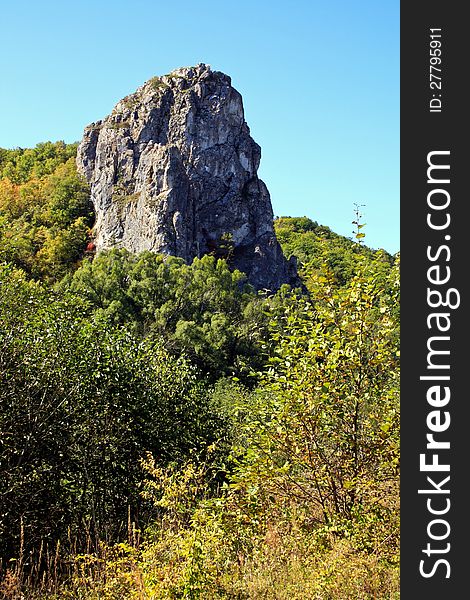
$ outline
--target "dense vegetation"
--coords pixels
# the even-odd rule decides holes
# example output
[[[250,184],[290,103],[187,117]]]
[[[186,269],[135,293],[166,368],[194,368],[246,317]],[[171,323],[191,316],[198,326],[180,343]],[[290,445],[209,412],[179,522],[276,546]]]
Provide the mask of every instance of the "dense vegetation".
[[[313,273],[317,273],[326,267],[334,276],[336,283],[343,286],[355,276],[357,267],[356,258],[358,254],[363,255],[370,262],[375,262],[375,269],[378,265],[378,261],[382,262],[384,274],[388,271],[394,258],[384,251],[375,251],[364,245],[354,243],[349,239],[335,233],[327,227],[317,223],[306,217],[293,218],[289,217],[282,217],[275,220],[276,234],[286,256],[296,256],[303,271],[304,279],[308,281],[309,276]],[[366,235],[361,231],[364,225],[358,221],[352,221],[352,231],[356,241],[360,240]]]
[[[76,145],[66,145],[62,142],[40,144],[34,149],[0,150],[0,260],[15,264],[33,277],[55,282],[66,274],[81,257],[86,246],[90,226],[93,222],[93,214],[87,186],[84,180],[77,174],[75,164]]]
[[[119,249],[93,256],[86,252],[92,218],[87,188],[74,169],[75,146],[47,143],[30,150],[0,150],[0,498],[1,598],[124,598],[249,599],[398,598],[399,351],[398,347],[399,259],[364,246],[362,221],[356,217],[356,237],[352,242],[305,217],[276,219],[276,231],[286,255],[296,254],[307,293],[285,287],[272,297],[254,293],[240,272],[230,272],[225,261],[209,255],[186,266],[182,260],[146,252],[136,256]]]

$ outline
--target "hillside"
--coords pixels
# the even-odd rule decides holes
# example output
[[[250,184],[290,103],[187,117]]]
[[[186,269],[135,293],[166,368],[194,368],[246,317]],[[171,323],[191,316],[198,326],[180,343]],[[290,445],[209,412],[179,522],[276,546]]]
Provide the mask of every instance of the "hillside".
[[[48,142],[31,149],[0,150],[0,259],[17,265],[34,278],[55,281],[77,266],[79,260],[83,258],[94,217],[88,186],[78,174],[75,166],[76,144],[67,145],[62,142],[52,143]]]
[[[0,497],[1,597],[6,598],[180,598],[299,598],[398,598],[399,326],[399,259],[364,245],[362,223],[351,241],[303,216],[277,218],[273,229],[286,257],[296,255],[303,289],[284,286],[271,295],[256,290],[228,258],[215,249],[191,260],[150,251],[133,252],[121,247],[95,252],[92,228],[95,217],[87,183],[75,168],[76,145],[46,142],[33,149],[0,150]]]

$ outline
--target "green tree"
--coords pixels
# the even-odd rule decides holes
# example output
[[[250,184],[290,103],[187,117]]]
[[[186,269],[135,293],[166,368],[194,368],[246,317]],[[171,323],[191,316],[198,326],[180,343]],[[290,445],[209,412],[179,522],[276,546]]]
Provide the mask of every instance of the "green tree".
[[[0,171],[4,177],[0,181],[0,259],[14,263],[35,278],[51,281],[59,280],[68,272],[75,269],[85,250],[94,216],[88,186],[82,177],[77,174],[74,157],[77,145],[66,146],[62,143],[47,143],[30,150],[13,150],[0,152]]]
[[[124,250],[112,250],[100,253],[92,262],[86,262],[72,275],[65,279],[62,284],[89,300],[98,314],[105,315],[118,324],[125,323],[140,335],[161,340],[172,354],[177,355],[183,352],[204,371],[215,377],[228,373],[238,372],[248,360],[252,359],[255,363],[260,354],[259,334],[251,318],[257,314],[253,306],[258,300],[249,287],[243,285],[246,276],[237,271],[231,271],[224,260],[209,256],[194,259],[191,265],[186,265],[182,259],[148,252],[136,255]]]
[[[367,257],[357,254],[357,273],[346,286],[338,288],[330,271],[315,277],[314,297],[286,307],[283,329],[276,328],[277,348],[270,368],[263,380],[256,402],[240,407],[241,414],[245,413],[245,445],[241,447],[235,486],[253,500],[253,493],[263,501],[287,499],[307,511],[312,521],[340,535],[354,536],[358,544],[370,551],[387,539],[390,555],[396,558],[398,540],[397,517],[399,436],[398,365],[399,356],[395,305],[398,301],[398,267],[394,268],[387,283],[376,273],[369,274]]]
[[[79,546],[91,541],[95,546],[99,540],[114,541],[127,531],[128,510],[138,522],[142,503],[139,496],[140,459],[146,451],[151,451],[160,463],[182,460],[188,453],[204,447],[223,434],[224,424],[207,401],[206,387],[196,371],[184,357],[172,357],[154,340],[141,341],[123,327],[117,327],[104,318],[94,318],[87,303],[73,295],[52,292],[41,285],[25,279],[24,273],[2,266],[0,276],[0,476],[0,493],[2,500],[0,519],[1,556],[6,560],[17,556],[22,536],[24,553],[39,548],[42,542],[51,547],[58,539],[65,543],[69,532]]]
[[[276,234],[284,253],[288,257],[295,255],[299,260],[302,276],[308,288],[310,274],[320,273],[326,264],[334,278],[337,285],[344,285],[355,276],[357,263],[355,258],[357,254],[364,255],[370,263],[374,263],[376,269],[380,267],[382,271],[389,272],[393,261],[392,257],[383,250],[373,250],[364,245],[356,243],[352,240],[334,233],[330,228],[321,225],[306,217],[281,217],[274,221]]]
[[[12,182],[16,184],[21,184],[35,178],[41,178],[54,172],[57,167],[70,159],[75,157],[78,144],[66,144],[62,141],[54,142],[46,142],[37,144],[35,148],[23,149],[24,148],[8,149],[0,148],[0,178],[7,178]]]

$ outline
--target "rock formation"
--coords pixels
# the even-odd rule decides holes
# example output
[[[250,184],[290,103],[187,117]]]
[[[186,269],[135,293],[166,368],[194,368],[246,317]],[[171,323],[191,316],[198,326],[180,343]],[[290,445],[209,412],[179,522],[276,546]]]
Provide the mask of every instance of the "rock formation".
[[[78,149],[77,164],[91,186],[91,194],[96,214],[94,233],[97,251],[112,247],[123,247],[135,252],[149,250],[179,256],[189,262],[195,257],[208,253],[226,257],[231,265],[247,274],[248,280],[256,289],[277,290],[282,283],[299,284],[294,263],[285,260],[273,229],[273,214],[268,190],[257,174],[261,153],[260,148],[253,140],[245,120],[241,95],[231,85],[231,78],[202,64],[195,67],[178,69],[167,75],[151,79],[136,91],[119,102],[107,118],[87,126]]]

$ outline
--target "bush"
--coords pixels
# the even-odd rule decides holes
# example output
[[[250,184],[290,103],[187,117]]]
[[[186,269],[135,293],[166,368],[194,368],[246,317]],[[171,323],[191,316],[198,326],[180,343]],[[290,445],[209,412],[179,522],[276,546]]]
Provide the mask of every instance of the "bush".
[[[7,559],[18,556],[21,536],[24,555],[46,543],[51,550],[59,539],[64,544],[71,536],[79,547],[118,539],[127,532],[129,518],[138,523],[142,516],[142,504],[139,494],[140,469],[138,460],[148,449],[163,464],[170,460],[182,460],[185,455],[223,433],[224,424],[207,403],[205,386],[185,357],[173,358],[154,341],[140,341],[124,328],[117,328],[104,319],[94,319],[87,303],[69,294],[53,293],[26,279],[22,273],[3,266],[0,279],[0,319],[4,323],[0,335],[0,493],[2,497],[2,512],[0,516],[1,555]]]

